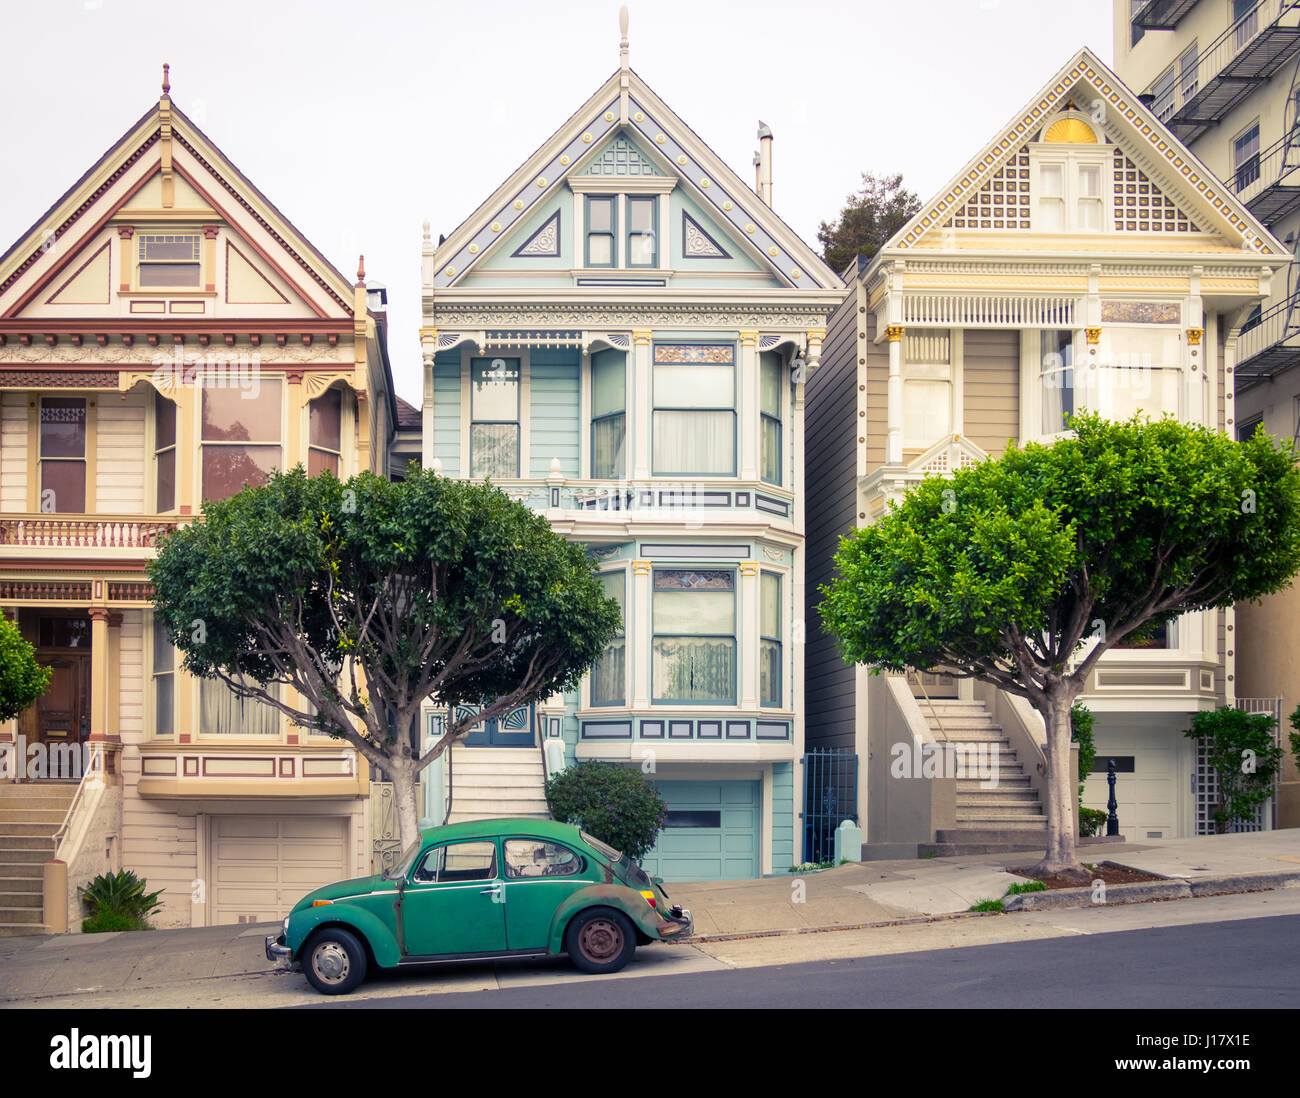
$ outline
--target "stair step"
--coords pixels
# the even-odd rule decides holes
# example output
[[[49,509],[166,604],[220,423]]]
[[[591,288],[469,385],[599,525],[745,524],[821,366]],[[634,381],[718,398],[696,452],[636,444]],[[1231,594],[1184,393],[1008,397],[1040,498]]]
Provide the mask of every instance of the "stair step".
[[[539,775],[527,775],[480,772],[462,773],[453,773],[452,786],[455,792],[471,789],[481,790],[498,788],[515,793],[520,790],[535,790],[540,796],[543,784]]]
[[[43,868],[41,874],[26,876],[0,876],[0,895],[10,895],[33,892],[38,893],[42,892],[43,886]]]
[[[963,807],[974,807],[985,808],[1006,805],[1015,807],[1029,805],[1040,809],[1041,803],[1036,792],[1031,789],[1017,790],[1008,790],[996,788],[985,790],[958,790],[956,801],[959,813]]]
[[[1030,789],[1030,777],[1024,774],[1021,768],[1017,765],[1015,774],[1005,769],[1000,767],[997,776],[997,790],[1017,792]],[[970,792],[983,791],[982,779],[977,776],[956,779],[956,789],[958,796]]]
[[[43,913],[40,908],[14,907],[0,907],[0,925],[8,925],[31,924],[43,927]]]
[[[47,832],[34,834],[30,833],[17,835],[0,835],[0,857],[7,851],[31,850],[46,851],[49,856],[53,854],[55,845],[52,835]]]
[[[0,937],[11,937],[35,935],[41,935],[45,933],[44,924],[16,924],[0,923]]]
[[[1030,843],[1046,845],[1048,837],[1047,829],[1042,826],[1035,830],[1020,828],[1008,828],[984,824],[977,827],[963,827],[936,830],[935,841],[941,843]]]
[[[1036,813],[1016,814],[1003,810],[999,812],[987,813],[971,813],[965,814],[957,820],[958,828],[971,828],[1005,830],[1042,830],[1047,822],[1044,814]]]
[[[43,908],[43,892],[13,892],[0,889],[0,910],[21,908],[26,909],[33,908],[39,910]]]
[[[53,856],[53,845],[50,841],[48,849],[21,849],[0,847],[0,875],[5,875],[3,867],[7,865],[42,865]]]

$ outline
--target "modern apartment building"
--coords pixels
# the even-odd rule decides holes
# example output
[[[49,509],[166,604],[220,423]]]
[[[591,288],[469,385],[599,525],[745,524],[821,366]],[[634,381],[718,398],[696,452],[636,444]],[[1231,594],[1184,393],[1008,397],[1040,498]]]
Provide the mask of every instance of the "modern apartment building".
[[[1300,4],[1291,0],[1115,0],[1115,68],[1128,85],[1141,91],[1156,114],[1294,256],[1300,246]],[[1224,426],[1241,438],[1260,428],[1281,439],[1300,440],[1300,269],[1294,261],[1274,279],[1269,297],[1247,315],[1240,338],[1235,381],[1237,412]],[[1293,589],[1237,609],[1237,694],[1261,710],[1279,712],[1286,732],[1286,715],[1300,704],[1300,593]],[[1289,752],[1276,809],[1278,826],[1300,826],[1300,772]]]

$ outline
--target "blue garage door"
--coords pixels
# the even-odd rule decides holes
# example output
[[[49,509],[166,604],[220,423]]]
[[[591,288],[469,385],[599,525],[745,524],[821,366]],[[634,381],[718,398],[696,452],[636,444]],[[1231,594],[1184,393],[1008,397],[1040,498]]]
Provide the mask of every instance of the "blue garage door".
[[[657,845],[641,863],[648,874],[661,877],[667,882],[729,880],[753,878],[759,876],[759,783],[751,781],[722,782],[662,781],[656,784],[668,805],[668,823],[660,832]]]

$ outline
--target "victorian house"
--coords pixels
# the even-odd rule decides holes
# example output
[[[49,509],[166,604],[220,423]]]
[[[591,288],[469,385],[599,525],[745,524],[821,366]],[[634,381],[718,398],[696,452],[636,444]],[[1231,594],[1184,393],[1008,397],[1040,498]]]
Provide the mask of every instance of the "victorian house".
[[[1086,49],[1069,61],[874,258],[845,273],[852,289],[830,322],[821,367],[808,381],[808,617],[814,621],[817,586],[830,581],[838,536],[879,518],[891,500],[929,474],[943,474],[1002,453],[1010,441],[1049,440],[1063,430],[1063,416],[1080,408],[1123,419],[1138,411],[1232,431],[1242,324],[1290,260],[1286,250],[1220,179],[1161,120],[1157,111]],[[973,682],[870,674],[839,661],[832,640],[815,626],[808,631],[807,741],[855,753],[864,768],[856,806],[872,851],[904,853],[922,843],[937,851],[958,852],[975,844],[1039,845],[1042,828],[1043,724],[1026,703]],[[1185,836],[1211,831],[1209,769],[1184,731],[1193,712],[1239,702],[1234,612],[1186,613],[1148,647],[1115,649],[1101,659],[1081,700],[1096,713],[1097,771],[1086,783],[1084,805],[1105,807],[1105,763],[1116,760],[1121,823],[1130,839]],[[889,772],[895,745],[978,744],[1000,755],[1000,781],[992,789],[951,774],[927,780],[899,778]]]
[[[203,500],[219,499],[296,463],[344,477],[364,468],[387,473],[389,439],[400,425],[385,346],[383,294],[341,274],[172,102],[165,74],[161,98],[0,258],[0,606],[54,671],[50,690],[0,736],[64,764],[33,772],[20,750],[0,793],[0,924],[29,931],[80,923],[74,888],[100,870],[128,866],[164,892],[159,926],[183,926],[277,919],[311,886],[369,870],[365,815],[369,779],[365,763],[352,750],[283,721],[277,713],[237,699],[218,683],[193,679],[154,624],[144,567],[161,535],[198,517]]]
[[[491,480],[594,553],[607,591],[624,607],[624,631],[577,691],[487,725],[428,775],[426,814],[432,820],[545,812],[543,758],[551,771],[579,760],[602,759],[637,767],[658,785],[669,805],[667,824],[645,866],[668,880],[740,878],[783,870],[799,859],[796,838],[804,732],[804,390],[817,365],[826,321],[844,295],[842,283],[772,210],[772,136],[761,127],[753,186],[746,184],[629,68],[625,25],[619,67],[574,114],[456,229],[435,247],[426,228],[423,250],[424,465],[452,477]],[[430,711],[431,734],[446,715]]]

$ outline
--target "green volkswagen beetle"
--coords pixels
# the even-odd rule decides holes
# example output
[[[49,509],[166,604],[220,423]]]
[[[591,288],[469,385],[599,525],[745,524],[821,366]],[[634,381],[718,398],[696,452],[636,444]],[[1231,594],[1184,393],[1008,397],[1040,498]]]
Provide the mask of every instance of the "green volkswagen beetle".
[[[300,965],[309,983],[323,994],[342,994],[355,990],[372,967],[385,969],[440,962],[568,954],[575,966],[588,973],[613,973],[626,966],[638,944],[678,939],[692,934],[691,913],[671,904],[658,879],[651,880],[632,860],[572,825],[534,819],[497,819],[468,822],[425,830],[392,870],[380,875],[337,882],[306,895],[290,912],[279,935],[266,937],[267,959]]]

